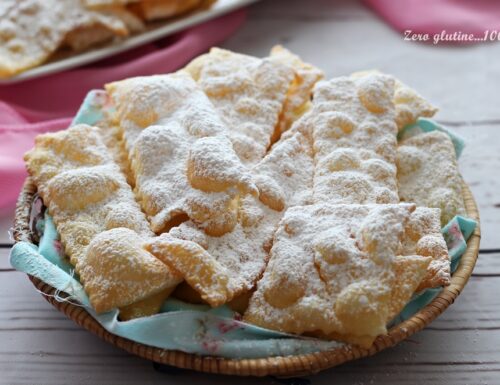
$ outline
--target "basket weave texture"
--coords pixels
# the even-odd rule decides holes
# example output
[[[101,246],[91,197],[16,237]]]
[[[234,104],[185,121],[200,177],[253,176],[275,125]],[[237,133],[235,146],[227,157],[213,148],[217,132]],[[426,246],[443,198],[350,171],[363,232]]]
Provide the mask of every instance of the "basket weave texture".
[[[272,357],[256,359],[231,359],[197,355],[178,351],[162,349],[138,343],[112,334],[103,328],[85,309],[66,302],[59,302],[52,297],[56,290],[33,276],[28,276],[34,286],[44,294],[44,298],[56,308],[79,325],[108,342],[133,354],[158,363],[209,373],[246,376],[262,376],[271,375],[283,377],[301,376],[316,373],[322,370],[356,359],[372,355],[380,351],[393,346],[419,331],[429,324],[451,305],[461,292],[471,275],[478,256],[480,240],[479,214],[476,203],[468,186],[463,182],[463,193],[468,217],[475,219],[478,225],[468,241],[466,252],[462,256],[461,261],[451,280],[451,284],[447,287],[429,304],[409,319],[391,328],[387,334],[379,336],[369,349],[352,346],[337,348],[333,350],[295,356]],[[24,241],[33,243],[29,222],[31,206],[37,188],[29,176],[25,182],[17,202],[14,229],[14,237],[16,242]]]

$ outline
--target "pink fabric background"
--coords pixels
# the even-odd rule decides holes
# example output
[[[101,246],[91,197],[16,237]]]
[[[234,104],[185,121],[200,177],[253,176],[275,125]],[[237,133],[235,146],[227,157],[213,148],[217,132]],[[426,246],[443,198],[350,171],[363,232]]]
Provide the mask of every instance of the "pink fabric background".
[[[0,208],[13,205],[16,199],[26,175],[22,155],[33,146],[34,137],[38,134],[67,128],[88,90],[102,87],[108,82],[133,76],[166,73],[180,68],[191,59],[232,34],[245,21],[245,10],[240,10],[210,21],[178,34],[88,66],[16,84],[0,87]]]

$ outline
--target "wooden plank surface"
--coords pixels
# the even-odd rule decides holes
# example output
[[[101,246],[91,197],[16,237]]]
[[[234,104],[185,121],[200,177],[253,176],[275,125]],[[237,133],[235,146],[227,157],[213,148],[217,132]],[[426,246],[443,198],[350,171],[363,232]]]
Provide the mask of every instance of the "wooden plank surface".
[[[433,46],[403,41],[402,34],[394,31],[357,1],[343,0],[334,1],[266,0],[251,7],[248,21],[241,30],[222,46],[236,51],[264,56],[275,43],[284,44],[307,60],[325,69],[327,76],[343,75],[360,69],[375,68],[394,74],[417,89],[441,108],[437,119],[454,129],[467,139],[467,147],[460,161],[462,173],[478,201],[482,220],[482,250],[473,277],[457,301],[428,328],[396,347],[380,353],[373,357],[353,362],[308,378],[310,384],[437,384],[441,385],[500,384],[500,297],[496,294],[500,285],[500,252],[486,252],[493,249],[500,249],[500,200],[498,174],[500,167],[500,111],[498,107],[498,80],[500,76],[500,44],[477,45],[469,47]],[[183,384],[192,383],[215,384],[293,384],[285,381],[270,378],[258,379],[242,379],[185,372],[170,374],[155,371],[150,362],[132,356],[102,341],[77,326],[54,309],[37,293],[24,274],[11,271],[8,264],[8,249],[0,247],[0,384],[11,385],[56,384]],[[0,211],[0,244],[10,243],[8,229],[12,226],[13,208]]]
[[[11,229],[13,225],[14,213],[14,207],[8,207],[0,209],[0,245],[12,244],[13,242],[11,235]]]
[[[201,381],[206,384],[234,384],[234,378],[201,375],[189,372],[174,375],[155,372],[149,362],[129,355],[86,332],[54,309],[36,293],[26,276],[18,272],[0,273],[0,340],[5,342],[0,345],[0,383],[11,384],[63,384],[67,383],[84,384],[93,382],[111,384],[132,384],[136,381],[162,381],[173,384]],[[439,379],[448,384],[470,384],[472,380],[492,381],[500,372],[500,316],[500,299],[494,291],[500,284],[500,277],[491,278],[473,277],[466,289],[453,306],[429,327],[398,346],[371,357],[333,369],[312,377],[312,384],[330,384],[334,377],[336,384],[371,383],[402,384]],[[264,384],[277,383],[272,378],[258,380],[238,379],[239,384],[259,383]]]
[[[12,270],[12,269],[9,262],[9,256],[10,248],[4,247],[0,247],[0,272]]]

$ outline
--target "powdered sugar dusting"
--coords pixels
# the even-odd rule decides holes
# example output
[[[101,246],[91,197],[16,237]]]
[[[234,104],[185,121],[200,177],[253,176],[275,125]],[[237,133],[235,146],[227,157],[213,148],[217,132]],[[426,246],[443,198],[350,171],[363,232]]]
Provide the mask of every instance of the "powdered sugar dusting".
[[[415,206],[406,204],[386,205],[342,205],[316,204],[307,206],[297,206],[287,210],[275,235],[270,262],[252,298],[244,320],[261,326],[294,333],[319,332],[323,335],[343,335],[343,339],[362,343],[362,338],[373,339],[376,335],[385,332],[385,325],[394,314],[390,307],[392,286],[397,279],[393,271],[404,233],[404,225]],[[411,289],[404,292],[407,301],[425,272],[429,260],[420,258],[417,262],[420,267],[418,275],[412,282],[407,282]],[[399,308],[405,304],[397,302]]]
[[[441,226],[445,225],[456,215],[465,215],[465,207],[462,194],[461,183],[462,183],[458,168],[454,147],[448,135],[441,132],[436,131],[420,134],[403,141],[398,149],[398,181],[401,201],[415,202],[418,206],[441,208]]]
[[[251,172],[259,190],[259,197],[252,195],[245,195],[239,199],[238,218],[233,230],[221,236],[215,237],[206,235],[200,227],[189,221],[171,229],[168,235],[196,242],[206,249],[210,257],[220,264],[227,277],[224,288],[220,287],[220,280],[207,282],[211,287],[197,288],[202,291],[220,292],[216,299],[224,298],[224,303],[241,294],[252,289],[266,266],[273,236],[279,221],[287,208],[300,203],[306,203],[311,197],[313,166],[311,140],[299,132],[291,132],[274,146],[264,159],[253,168]],[[161,254],[161,258],[166,258],[174,266],[178,262],[174,256],[168,256],[160,246],[163,241],[161,236],[157,241],[152,241],[152,251]],[[280,189],[276,194],[280,195],[282,207],[278,210],[270,206],[268,197],[276,187]],[[195,275],[193,271],[189,275]]]
[[[288,89],[294,77],[294,69],[269,58],[261,59],[216,48],[212,48],[209,54],[204,55],[196,59],[185,68],[195,78],[214,106],[229,129],[228,134],[239,157],[246,164],[255,164],[263,158],[269,146],[279,119]]]
[[[393,102],[395,106],[395,121],[399,131],[403,129],[407,125],[415,123],[419,117],[432,117],[439,110],[423,97],[416,91],[398,79],[394,78],[394,89]],[[367,71],[360,71],[352,74],[351,76],[358,78],[369,76],[375,74],[382,74],[376,70],[369,70]]]
[[[206,96],[189,76],[181,72],[170,75],[136,78],[110,84],[106,87],[116,105],[118,118],[131,162],[131,167],[135,177],[136,192],[144,210],[149,217],[154,231],[161,232],[168,228],[168,224],[175,216],[185,213],[198,224],[208,230],[208,234],[219,235],[231,230],[216,221],[221,210],[230,216],[235,216],[232,203],[238,193],[257,192],[246,170],[241,164],[226,136],[227,128],[219,118],[212,105]]]
[[[433,258],[428,268],[427,274],[417,289],[419,291],[431,287],[447,286],[450,282],[450,260],[446,243],[441,231],[440,214],[440,210],[436,208],[417,207],[406,224],[402,255],[416,255],[429,256]]]
[[[393,79],[384,75],[372,75],[359,79],[343,77],[319,82],[315,87],[313,109],[296,124],[312,127],[314,141],[315,159],[314,198],[316,202],[328,201],[338,203],[398,203],[395,162],[397,141],[392,98],[394,87]]]
[[[76,49],[85,49],[88,45],[118,37],[128,35],[130,30],[143,28],[142,22],[124,8],[119,6],[98,10],[89,10],[83,5],[81,0],[17,0],[3,10],[0,14],[0,76],[11,76],[21,71],[40,64],[62,45],[66,44]]]
[[[166,266],[155,261],[141,252],[136,259],[129,261],[124,251],[130,244],[123,245],[117,240],[112,241],[114,249],[121,250],[121,254],[114,254],[112,265],[102,265],[100,259],[88,259],[88,246],[92,241],[98,249],[101,244],[94,238],[110,229],[122,228],[137,239],[146,239],[154,234],[135,200],[131,188],[100,136],[99,129],[85,125],[78,125],[61,132],[37,136],[35,148],[24,156],[29,172],[34,178],[41,196],[56,224],[66,253],[77,271],[94,307],[99,311],[109,310],[115,307],[130,304],[166,287],[178,283],[178,278],[174,276]],[[154,265],[156,281],[138,285],[128,286],[123,271],[129,269],[139,272],[138,263],[142,263],[141,267],[147,271]],[[124,285],[129,287],[129,292],[119,290],[113,294],[109,288]],[[115,274],[115,266],[121,266],[122,273]],[[128,261],[134,262],[134,266],[128,266]]]

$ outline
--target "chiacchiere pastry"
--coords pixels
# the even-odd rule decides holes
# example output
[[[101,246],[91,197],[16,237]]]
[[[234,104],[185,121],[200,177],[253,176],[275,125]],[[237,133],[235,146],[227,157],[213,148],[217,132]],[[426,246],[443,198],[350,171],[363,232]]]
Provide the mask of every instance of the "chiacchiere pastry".
[[[244,321],[269,329],[326,339],[333,339],[369,347],[417,291],[450,284],[450,259],[440,227],[456,214],[465,214],[455,154],[449,137],[438,132],[417,135],[397,144],[398,129],[420,117],[432,115],[435,109],[411,89],[389,75],[370,71],[322,81],[322,72],[279,45],[264,60],[215,48],[191,62],[186,68],[172,74],[126,79],[106,85],[105,117],[96,128],[80,124],[58,133],[38,136],[34,149],[25,156],[27,167],[59,231],[66,252],[78,273],[97,313],[119,307],[122,321],[157,313],[168,296],[216,307],[225,304],[243,315]],[[86,0],[94,8],[130,5],[128,0]]]
[[[8,77],[40,64],[47,60],[58,48],[66,45],[76,50],[80,50],[104,41],[108,41],[115,37],[123,37],[143,28],[143,22],[124,7],[118,5],[104,8],[98,11],[87,9],[80,0],[18,0],[9,5],[0,16],[0,77]]]
[[[213,104],[223,120],[229,128],[229,136],[238,155],[245,164],[254,164],[263,158],[271,143],[272,138],[276,136],[275,132],[287,95],[295,76],[295,72],[293,68],[271,57],[262,59],[240,54],[217,48],[212,48],[209,53],[201,56],[192,61],[185,69],[198,83]]]
[[[228,136],[229,131],[206,96],[187,73],[180,72],[174,74],[134,78],[110,84],[105,86],[116,108],[115,118],[121,130],[135,180],[135,191],[143,209],[150,219],[154,232],[164,232],[187,216],[197,223],[209,235],[220,236],[232,230],[237,222],[237,203],[240,195],[257,194],[257,189],[248,171],[242,164],[234,151]]]
[[[199,293],[201,298],[213,306],[221,305],[252,290],[265,268],[268,258],[273,236],[279,221],[287,208],[295,205],[310,203],[313,169],[311,138],[300,132],[289,131],[271,150],[266,157],[250,171],[259,191],[259,197],[248,195],[239,199],[237,223],[232,231],[216,238],[206,234],[190,221],[171,229],[169,233],[154,239],[147,246],[151,253],[180,272],[189,285]],[[172,243],[172,236],[196,242],[187,249]]]
[[[316,83],[323,78],[323,71],[310,64],[303,62],[301,58],[280,45],[272,47],[270,54],[267,58],[261,59],[216,48],[212,49],[208,54],[200,56],[187,65],[185,69],[200,84],[223,117],[233,129],[230,136],[236,151],[243,161],[253,164],[262,158],[269,146],[278,140],[281,135],[292,126],[293,122],[305,113],[310,108],[312,91]],[[237,106],[236,112],[231,106]]]
[[[197,8],[206,8],[212,4],[214,0],[15,0],[0,8],[0,78],[8,78],[41,64],[52,58],[55,53],[62,50],[81,51],[91,47],[121,39],[144,30],[149,21],[168,18],[183,14]]]
[[[314,140],[315,165],[314,188],[313,193],[315,202],[348,203],[398,203],[395,160],[397,143],[394,106],[392,100],[394,89],[394,82],[392,78],[379,74],[372,74],[361,78],[342,77],[320,82],[315,87],[312,110],[298,124],[311,126]]]
[[[143,19],[148,21],[169,18],[181,15],[198,8],[206,8],[217,0],[140,0],[131,2],[129,9],[140,16]]]
[[[402,255],[419,255],[432,257],[425,276],[416,290],[418,291],[428,288],[450,285],[450,261],[447,246],[441,231],[440,210],[436,208],[421,207],[417,207],[410,217],[405,226],[405,234],[402,243],[403,250]]]
[[[437,111],[437,109],[413,89],[396,79],[395,87],[394,100],[396,111],[396,122],[399,130],[401,130],[408,125],[416,122],[417,118],[422,117],[433,117]]]
[[[36,139],[35,148],[25,155],[27,167],[37,186],[39,193],[53,218],[59,232],[63,246],[81,280],[93,306],[98,313],[137,302],[163,290],[174,287],[182,280],[178,275],[141,247],[141,242],[153,235],[145,218],[134,198],[132,191],[101,138],[98,129],[85,125],[78,125],[57,133],[40,135]]]
[[[398,149],[398,181],[401,201],[413,202],[420,206],[433,207],[441,209],[441,226],[445,225],[456,215],[465,215],[465,207],[462,192],[462,186],[453,143],[447,134],[437,131],[417,135],[402,141]]]
[[[296,123],[297,127],[305,127],[313,132],[315,169],[313,192],[314,202],[347,203],[359,204],[374,203],[395,203],[399,202],[396,162],[401,169],[397,159],[397,119],[393,96],[396,82],[392,77],[375,72],[365,72],[363,76],[357,75],[320,82],[316,85],[311,111]],[[419,288],[436,287],[449,284],[450,275],[447,248],[436,219],[440,211],[419,209],[415,220],[410,221],[409,229],[403,240],[407,245],[403,255],[419,254],[432,257],[433,261],[429,264],[428,273]],[[409,196],[405,201],[420,204]],[[414,184],[408,191],[418,191]],[[404,156],[404,161],[408,161],[408,157]]]
[[[245,321],[271,329],[294,333],[319,333],[369,347],[375,337],[386,332],[386,325],[402,308],[410,298],[425,274],[431,258],[418,256],[400,257],[401,244],[404,234],[404,226],[415,207],[409,204],[379,205],[334,205],[325,203],[306,206],[295,206],[286,212],[275,235],[270,261],[244,316]],[[398,274],[399,270],[407,271],[404,283],[398,281],[403,278]]]
[[[399,132],[406,126],[415,123],[419,117],[425,117],[429,118],[435,115],[438,109],[416,91],[399,80],[393,77],[395,84],[394,89],[393,100],[396,115],[395,120]],[[377,74],[381,73],[373,69],[368,71],[360,71],[352,74],[352,76],[361,78],[373,74]]]
[[[270,60],[284,64],[293,68],[295,73],[294,78],[288,90],[278,123],[275,129],[274,135],[271,139],[272,143],[276,141],[282,133],[289,129],[295,120],[302,116],[311,106],[311,94],[316,83],[324,77],[323,71],[310,64],[305,63],[296,55],[278,44],[271,49]]]
[[[84,4],[89,8],[97,10],[111,6],[120,6],[127,5],[127,8],[139,16],[143,19],[148,21],[168,18],[183,14],[197,8],[206,8],[216,1],[214,0],[83,0]]]

